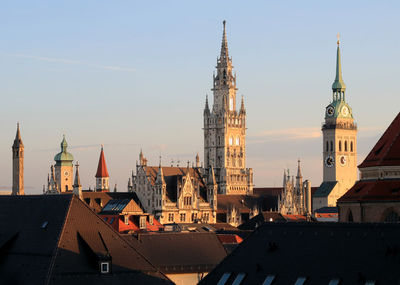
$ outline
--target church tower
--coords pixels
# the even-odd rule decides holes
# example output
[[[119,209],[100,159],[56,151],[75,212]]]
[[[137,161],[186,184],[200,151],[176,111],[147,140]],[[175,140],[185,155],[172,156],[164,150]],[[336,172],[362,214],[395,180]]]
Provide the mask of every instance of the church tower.
[[[252,169],[245,168],[246,154],[245,148],[246,126],[246,112],[243,97],[241,101],[240,111],[236,107],[236,75],[233,75],[233,70],[232,59],[229,55],[225,24],[227,23],[223,20],[223,34],[220,55],[217,60],[216,73],[213,77],[213,106],[211,111],[209,107],[207,97],[204,112],[204,152],[205,168],[208,170],[213,167],[218,186],[219,193],[224,194],[251,194],[253,190],[253,174]]]
[[[336,76],[332,87],[333,95],[332,102],[326,107],[325,114],[325,121],[322,127],[323,139],[323,182],[317,191],[314,196],[314,209],[326,206],[336,206],[336,201],[353,186],[357,179],[357,126],[354,120],[352,110],[346,101],[346,86],[342,77],[340,47],[340,42],[338,37],[337,46]]]
[[[101,150],[97,171],[95,176],[96,178],[96,191],[105,192],[109,192],[109,175],[107,169],[104,153],[102,145]]]
[[[58,190],[60,192],[72,191],[73,189],[72,185],[73,175],[73,165],[72,163],[74,159],[71,153],[67,152],[68,145],[64,134],[61,144],[61,152],[55,155],[54,159],[56,163],[54,168],[55,170],[55,178]]]
[[[17,127],[16,136],[12,147],[13,159],[13,178],[12,191],[12,195],[24,195],[24,146],[22,141],[20,131],[19,124],[18,122]]]

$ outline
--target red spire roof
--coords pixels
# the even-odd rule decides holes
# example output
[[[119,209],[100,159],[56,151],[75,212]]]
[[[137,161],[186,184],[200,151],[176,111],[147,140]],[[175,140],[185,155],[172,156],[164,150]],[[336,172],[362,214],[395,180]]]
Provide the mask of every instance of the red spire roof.
[[[95,176],[96,178],[103,177],[109,177],[105,160],[103,149],[103,147],[102,146],[101,151],[98,166],[97,171]]]
[[[387,166],[400,165],[400,113],[399,113],[376,144],[363,162],[359,166],[359,168],[371,167],[376,166]]]

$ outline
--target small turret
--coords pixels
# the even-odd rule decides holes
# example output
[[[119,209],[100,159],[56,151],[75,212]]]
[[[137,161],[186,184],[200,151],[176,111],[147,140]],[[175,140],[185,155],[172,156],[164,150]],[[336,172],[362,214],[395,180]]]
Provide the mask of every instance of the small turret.
[[[200,160],[199,155],[197,152],[195,160],[196,162],[196,168],[199,168],[200,166]]]
[[[109,175],[107,169],[104,153],[103,149],[103,145],[102,144],[97,171],[95,176],[96,178],[96,191],[107,192],[109,191]]]
[[[210,113],[209,105],[208,100],[208,95],[206,95],[206,98],[204,111],[204,115],[209,115]]]
[[[244,99],[242,95],[241,99],[241,103],[240,112],[238,113],[242,114],[246,114],[246,112],[244,104]]]
[[[82,188],[80,180],[79,170],[79,166],[78,162],[76,162],[75,167],[76,170],[75,175],[74,183],[73,188],[73,194],[77,196],[79,199],[83,200]]]

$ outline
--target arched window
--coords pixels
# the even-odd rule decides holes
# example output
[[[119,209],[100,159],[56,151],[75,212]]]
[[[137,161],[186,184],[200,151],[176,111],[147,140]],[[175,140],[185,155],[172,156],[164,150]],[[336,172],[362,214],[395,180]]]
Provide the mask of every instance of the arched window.
[[[353,216],[351,210],[349,210],[348,217],[347,221],[349,222],[353,222]]]
[[[329,143],[330,142],[326,141],[326,150],[328,153],[329,149]]]
[[[392,211],[388,213],[385,217],[384,222],[389,223],[398,223],[400,220],[399,221],[399,216],[396,212]]]
[[[343,142],[339,141],[339,151],[342,151],[342,143]]]
[[[330,151],[333,151],[333,141],[330,141]]]
[[[229,140],[229,145],[232,145],[233,143],[233,137],[230,137]]]
[[[351,141],[350,144],[350,151],[353,152],[353,141]]]
[[[240,145],[240,139],[238,135],[236,138],[236,145]]]
[[[347,153],[348,149],[348,144],[346,140],[344,143],[344,149]]]

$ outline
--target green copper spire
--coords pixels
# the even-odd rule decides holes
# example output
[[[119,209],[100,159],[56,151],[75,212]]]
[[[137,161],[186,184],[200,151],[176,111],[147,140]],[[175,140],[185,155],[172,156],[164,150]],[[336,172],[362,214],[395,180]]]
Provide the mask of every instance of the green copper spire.
[[[64,135],[63,134],[63,139],[61,143],[61,152],[57,154],[54,158],[55,162],[56,160],[56,165],[65,165],[72,166],[72,162],[74,159],[72,154],[67,151],[67,149],[68,145]]]
[[[342,77],[341,64],[340,48],[339,46],[340,42],[339,39],[339,35],[338,33],[337,49],[337,53],[336,72],[336,77],[334,82],[332,85],[332,90],[336,93],[341,92],[339,93],[345,92],[346,86],[344,82]],[[342,98],[342,96],[339,96],[339,98]]]

